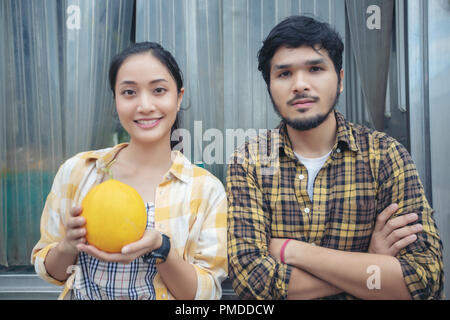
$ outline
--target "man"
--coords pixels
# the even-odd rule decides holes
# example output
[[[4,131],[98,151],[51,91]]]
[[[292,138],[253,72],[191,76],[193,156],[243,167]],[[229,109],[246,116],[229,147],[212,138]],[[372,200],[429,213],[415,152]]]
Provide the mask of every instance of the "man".
[[[394,299],[437,299],[441,295],[443,284],[442,244],[416,169],[406,149],[399,143],[387,135],[347,121],[334,108],[343,89],[342,51],[344,47],[339,35],[327,24],[302,16],[292,16],[281,22],[270,32],[259,52],[259,68],[267,85],[275,110],[282,120],[278,128],[279,135],[262,135],[248,142],[235,152],[228,167],[227,188],[229,206],[228,221],[228,243],[229,275],[238,296],[243,299],[304,299],[327,298]],[[277,161],[261,162],[262,155],[258,153],[262,144],[266,144],[265,150],[278,155]]]

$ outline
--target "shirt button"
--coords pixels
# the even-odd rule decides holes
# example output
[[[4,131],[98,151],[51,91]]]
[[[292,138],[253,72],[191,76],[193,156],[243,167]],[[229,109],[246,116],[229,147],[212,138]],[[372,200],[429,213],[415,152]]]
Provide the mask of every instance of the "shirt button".
[[[166,296],[163,292],[162,297],[162,298],[166,298]]]
[[[310,211],[310,209],[309,208],[305,208],[304,211],[305,213],[309,213]]]
[[[302,174],[300,174],[299,177],[300,180],[303,180],[304,179],[304,175]]]
[[[340,153],[341,151],[340,147],[339,149],[338,147],[336,150],[337,153]]]

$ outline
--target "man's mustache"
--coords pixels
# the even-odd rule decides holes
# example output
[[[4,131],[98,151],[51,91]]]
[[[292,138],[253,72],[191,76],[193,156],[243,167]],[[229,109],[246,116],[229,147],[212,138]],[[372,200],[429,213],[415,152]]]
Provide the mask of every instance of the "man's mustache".
[[[302,93],[304,94],[296,94],[292,99],[287,102],[287,104],[292,105],[294,101],[302,99],[310,99],[316,102],[319,100],[319,97],[315,96],[310,96],[306,94]]]

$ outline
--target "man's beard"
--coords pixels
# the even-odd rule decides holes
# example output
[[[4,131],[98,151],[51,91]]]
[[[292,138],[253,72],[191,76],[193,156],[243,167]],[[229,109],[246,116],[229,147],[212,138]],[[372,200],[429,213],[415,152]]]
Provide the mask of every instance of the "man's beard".
[[[274,108],[276,113],[280,116],[285,123],[291,127],[296,130],[302,131],[306,131],[317,127],[323,123],[334,109],[338,102],[340,93],[338,88],[334,102],[331,105],[328,111],[324,114],[319,114],[307,119],[290,119],[282,116],[277,105],[275,103],[270,93],[269,93]],[[291,101],[307,98],[312,98],[303,94],[302,95],[298,95],[294,97]],[[315,98],[316,102],[320,99]]]

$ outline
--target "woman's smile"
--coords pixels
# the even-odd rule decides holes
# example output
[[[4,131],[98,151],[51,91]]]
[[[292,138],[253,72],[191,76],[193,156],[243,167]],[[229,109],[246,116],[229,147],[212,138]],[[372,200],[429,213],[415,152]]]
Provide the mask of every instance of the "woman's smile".
[[[142,119],[134,120],[138,127],[145,129],[152,128],[158,125],[162,119],[164,117],[159,117],[161,118]]]

